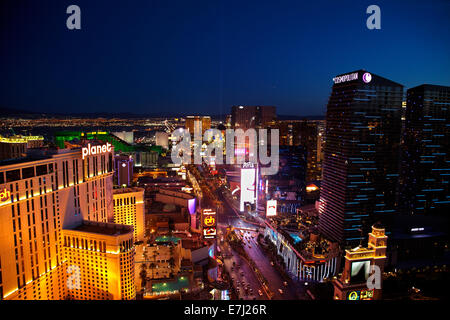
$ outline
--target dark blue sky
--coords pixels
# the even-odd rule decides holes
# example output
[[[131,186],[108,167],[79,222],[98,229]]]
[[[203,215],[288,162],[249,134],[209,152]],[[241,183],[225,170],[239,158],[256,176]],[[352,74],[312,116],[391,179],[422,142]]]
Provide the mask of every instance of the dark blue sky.
[[[410,87],[425,83],[450,85],[450,0],[331,1],[317,0],[312,1],[188,0],[132,0],[124,1],[76,0],[34,1],[2,0],[0,6],[0,106],[47,112],[130,112],[140,113],[173,112],[211,114],[226,114],[234,104],[275,105],[279,114],[304,115],[317,115],[325,112],[333,76],[362,68]],[[66,8],[73,3],[81,7],[81,30],[71,31],[66,28]],[[366,25],[366,7],[375,3],[381,7],[381,30],[367,30]]]

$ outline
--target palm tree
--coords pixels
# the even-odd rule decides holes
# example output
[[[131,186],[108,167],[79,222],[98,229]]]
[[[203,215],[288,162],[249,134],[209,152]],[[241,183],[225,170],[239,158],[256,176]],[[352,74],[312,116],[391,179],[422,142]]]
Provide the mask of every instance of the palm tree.
[[[150,263],[150,266],[149,266],[152,271],[152,280],[154,276],[153,270],[154,271],[155,266],[156,268],[156,264],[154,262]]]
[[[173,270],[175,266],[175,262],[173,257],[172,256],[169,260],[169,266],[171,270],[171,274],[173,274]]]
[[[146,269],[147,267],[145,263],[143,263],[143,265],[142,263],[140,267],[141,269],[140,273],[139,276],[140,274],[142,288],[144,289],[146,284],[147,271]]]

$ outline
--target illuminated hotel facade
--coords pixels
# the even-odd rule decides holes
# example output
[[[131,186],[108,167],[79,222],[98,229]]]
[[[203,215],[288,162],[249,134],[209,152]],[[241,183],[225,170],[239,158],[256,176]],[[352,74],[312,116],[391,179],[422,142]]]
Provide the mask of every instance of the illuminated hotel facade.
[[[317,282],[322,282],[326,279],[332,278],[338,272],[340,263],[339,250],[337,243],[331,244],[329,252],[326,254],[322,254],[316,253],[310,254],[296,247],[296,241],[302,241],[300,240],[294,240],[294,238],[299,239],[299,237],[284,230],[282,231],[273,227],[271,224],[266,221],[266,226],[264,230],[264,235],[273,243],[277,249],[277,253],[282,257],[285,264],[287,273],[295,280]]]
[[[382,291],[382,276],[386,260],[387,237],[385,234],[385,230],[381,225],[375,224],[369,234],[367,247],[359,246],[350,250],[346,250],[345,261],[343,272],[340,278],[333,281],[334,289],[334,300],[377,300],[381,299]],[[379,283],[377,288],[374,281],[369,278],[372,274],[374,278],[379,274]],[[380,272],[376,271],[376,267]],[[371,287],[367,284],[370,283]]]
[[[65,257],[67,268],[65,285],[67,292],[65,298],[79,300],[132,300],[136,297],[134,264],[133,227],[117,224],[87,221],[83,221],[80,225],[72,229],[63,229],[63,238]]]
[[[134,241],[143,241],[145,233],[145,212],[144,195],[145,189],[134,187],[132,188],[128,188],[114,189],[113,193],[114,213],[114,223],[133,226],[134,230]]]
[[[250,128],[255,128],[257,127],[264,128],[270,123],[276,119],[276,106],[232,106],[231,115],[231,122],[233,129],[243,129],[244,131]]]
[[[82,225],[84,220],[106,223],[113,220],[112,186],[113,164],[112,156],[113,150],[82,156],[82,149],[44,150],[32,157],[0,162],[0,273],[0,299],[64,299],[68,297],[66,281],[68,274],[67,270],[70,253],[66,251],[63,235]],[[97,268],[95,260],[90,258],[88,268]],[[84,264],[83,258],[74,258],[78,262]],[[97,283],[86,283],[90,287],[96,287]],[[118,278],[117,274],[111,273],[109,277]],[[92,297],[84,296],[87,300]]]
[[[398,162],[401,125],[403,86],[397,83],[362,70],[334,78],[333,88],[327,108],[326,125],[326,143],[324,152],[323,173],[319,212],[319,228],[324,235],[345,245],[358,244],[365,236],[374,222],[380,221],[390,229],[391,220],[395,212],[395,195],[398,178]]]

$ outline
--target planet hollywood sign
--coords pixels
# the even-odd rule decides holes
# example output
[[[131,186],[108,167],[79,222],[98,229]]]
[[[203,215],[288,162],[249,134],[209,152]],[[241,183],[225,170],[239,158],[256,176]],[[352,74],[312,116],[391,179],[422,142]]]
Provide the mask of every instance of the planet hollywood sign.
[[[99,154],[109,152],[113,151],[112,150],[112,145],[109,143],[107,143],[103,145],[91,146],[90,142],[87,147],[83,147],[82,150],[82,158],[83,160],[86,156]]]
[[[215,237],[217,233],[216,227],[217,225],[216,216],[216,212],[210,209],[204,209],[202,213],[203,236],[206,239],[216,238]]]
[[[358,78],[358,72],[353,72],[355,73],[352,73],[340,76],[334,77],[333,80],[334,83],[337,84],[350,81],[357,80]],[[365,83],[369,83],[372,79],[372,75],[369,73],[367,72],[363,74],[362,79]]]

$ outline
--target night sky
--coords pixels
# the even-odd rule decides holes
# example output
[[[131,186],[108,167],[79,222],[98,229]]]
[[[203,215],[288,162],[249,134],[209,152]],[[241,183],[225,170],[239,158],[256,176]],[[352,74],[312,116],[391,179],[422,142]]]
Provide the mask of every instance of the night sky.
[[[450,0],[399,0],[315,1],[185,0],[181,1],[163,0],[84,1],[0,0],[0,106],[12,108],[46,112],[99,112],[170,113],[223,115],[230,112],[231,105],[276,105],[278,115],[324,115],[334,75],[363,68],[409,87],[425,83],[450,85]],[[68,30],[66,26],[66,9],[71,3],[81,7],[81,30]],[[376,3],[381,9],[381,30],[368,30],[366,26],[366,7]]]

